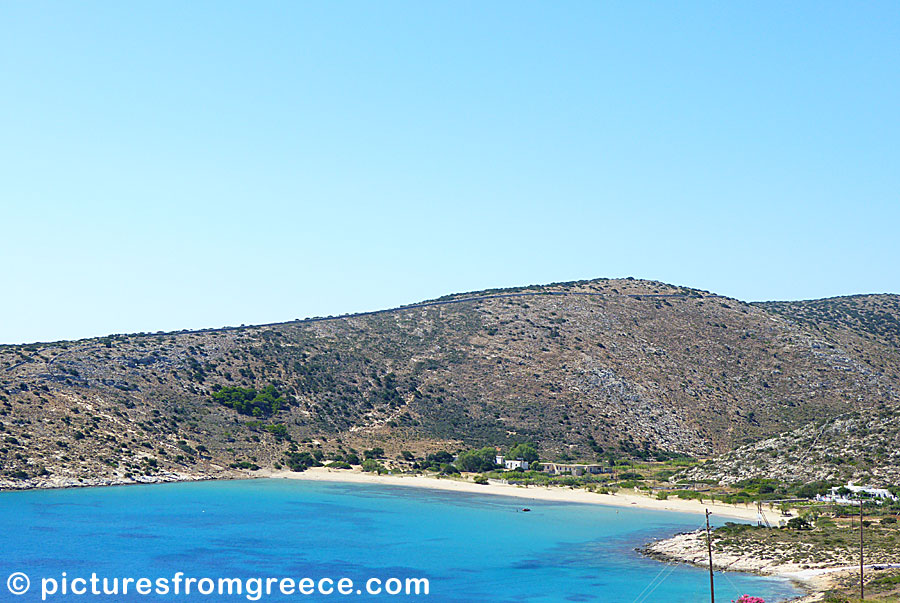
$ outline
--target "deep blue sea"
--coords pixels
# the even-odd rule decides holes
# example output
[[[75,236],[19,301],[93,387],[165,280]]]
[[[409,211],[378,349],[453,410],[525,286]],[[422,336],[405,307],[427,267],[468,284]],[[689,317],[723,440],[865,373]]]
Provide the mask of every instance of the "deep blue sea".
[[[39,601],[42,578],[57,580],[57,593],[46,600],[75,601],[246,601],[248,596],[135,594],[111,596],[60,595],[63,571],[69,581],[77,577],[171,579],[177,571],[188,577],[231,578],[273,577],[353,579],[354,589],[372,578],[428,578],[429,596],[349,595],[281,595],[276,584],[273,594],[258,600],[416,600],[436,602],[482,602],[564,601],[697,603],[708,600],[708,573],[702,569],[661,563],[641,557],[634,548],[652,539],[700,527],[703,517],[696,515],[588,505],[524,501],[520,499],[389,486],[279,480],[253,480],[0,493],[0,600]],[[745,593],[763,597],[768,602],[786,600],[799,593],[787,582],[734,573],[716,573],[716,601],[727,602]],[[30,591],[16,598],[8,593],[7,576],[22,571],[30,577]],[[526,503],[532,512],[520,511]]]

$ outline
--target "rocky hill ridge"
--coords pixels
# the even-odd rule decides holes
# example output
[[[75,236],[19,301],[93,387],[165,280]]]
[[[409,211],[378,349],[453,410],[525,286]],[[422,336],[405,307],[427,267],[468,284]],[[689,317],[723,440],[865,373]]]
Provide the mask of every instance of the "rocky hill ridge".
[[[883,339],[843,326],[830,332],[809,325],[784,311],[682,287],[632,279],[601,279],[455,295],[391,310],[257,326],[170,333],[119,335],[78,341],[0,347],[0,480],[8,486],[36,485],[40,479],[175,479],[181,475],[224,476],[241,467],[274,465],[289,452],[308,451],[326,455],[378,445],[391,453],[533,441],[546,458],[592,459],[601,454],[642,456],[668,452],[707,456],[763,441],[824,418],[865,411],[877,401],[893,407],[898,383],[893,353]],[[214,392],[235,386],[258,392],[271,385],[281,401],[271,414],[246,415],[215,401]]]

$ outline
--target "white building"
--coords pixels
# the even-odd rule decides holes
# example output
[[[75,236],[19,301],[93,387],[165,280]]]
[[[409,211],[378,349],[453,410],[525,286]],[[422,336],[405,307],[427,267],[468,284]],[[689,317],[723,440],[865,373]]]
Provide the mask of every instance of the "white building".
[[[529,463],[521,459],[505,459],[503,464],[506,470],[512,470],[520,468],[524,471],[527,471],[529,467]]]
[[[502,455],[498,455],[494,458],[496,464],[503,467],[507,470],[511,470],[519,468],[526,472],[529,468],[529,463],[521,459],[507,459]]]
[[[569,474],[578,477],[588,474],[599,474],[610,471],[604,469],[600,464],[576,464],[554,463],[542,463],[543,471],[555,475],[560,475]]]
[[[892,494],[889,490],[882,488],[876,488],[865,486],[857,486],[850,482],[846,486],[840,487],[833,487],[828,494],[816,496],[816,500],[824,502],[828,502],[840,504],[856,504],[861,493],[864,498],[878,499],[880,505],[884,500],[897,501],[898,497]],[[850,492],[842,494],[838,491],[844,488]]]

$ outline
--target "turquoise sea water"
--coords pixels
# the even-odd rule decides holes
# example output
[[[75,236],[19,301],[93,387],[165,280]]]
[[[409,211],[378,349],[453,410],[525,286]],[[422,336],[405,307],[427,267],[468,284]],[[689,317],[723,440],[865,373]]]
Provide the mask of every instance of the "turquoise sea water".
[[[176,571],[192,577],[273,577],[350,578],[360,585],[370,578],[429,578],[430,596],[311,596],[274,594],[261,600],[357,600],[376,599],[469,602],[571,601],[696,603],[708,600],[708,574],[702,569],[664,564],[641,557],[634,548],[650,540],[699,527],[703,516],[591,505],[533,502],[512,498],[425,490],[405,487],[282,480],[256,480],[0,493],[0,600],[40,601],[40,579],[84,576],[170,578]],[[716,601],[729,602],[745,592],[764,597],[767,602],[784,600],[799,593],[788,582],[734,573],[716,573]],[[246,601],[246,596],[171,595],[55,596],[47,600],[100,601]],[[5,586],[8,575],[19,570],[29,575],[32,587],[24,596],[12,597]],[[649,597],[641,598],[651,584],[659,584]],[[525,503],[532,512],[520,512]]]

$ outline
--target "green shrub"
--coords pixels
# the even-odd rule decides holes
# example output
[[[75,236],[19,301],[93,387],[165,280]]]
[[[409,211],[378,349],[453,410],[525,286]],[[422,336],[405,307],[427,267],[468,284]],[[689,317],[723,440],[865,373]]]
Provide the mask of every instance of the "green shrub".
[[[789,529],[802,530],[812,530],[812,524],[804,517],[794,517],[789,519],[786,525]]]
[[[278,424],[267,425],[264,429],[274,436],[276,440],[281,440],[290,439],[290,436],[285,425],[280,423]]]
[[[364,450],[363,452],[365,459],[381,459],[385,457],[385,453],[382,447],[373,447],[372,449]]]
[[[252,388],[228,387],[222,388],[212,394],[213,400],[242,414],[257,417],[268,417],[288,405],[288,402],[273,385],[269,385],[260,392]]]
[[[321,465],[314,456],[308,452],[285,452],[286,464],[289,467],[291,471],[301,472],[310,467]]]
[[[352,453],[348,453],[344,456],[344,460],[348,463],[352,465],[357,465],[361,464],[361,461],[357,454]]]
[[[255,471],[261,468],[254,463],[247,461],[241,461],[239,462],[231,463],[230,467],[237,469],[247,469]]]
[[[453,462],[453,456],[449,452],[443,451],[437,451],[439,452],[427,454],[425,460],[427,466],[437,465],[438,466],[445,463],[449,463]]]
[[[380,463],[373,459],[367,459],[362,462],[362,470],[365,472],[376,472],[381,473],[384,468]]]
[[[530,463],[538,461],[539,457],[533,445],[525,443],[517,444],[510,449],[506,456],[510,459],[522,459]]]

